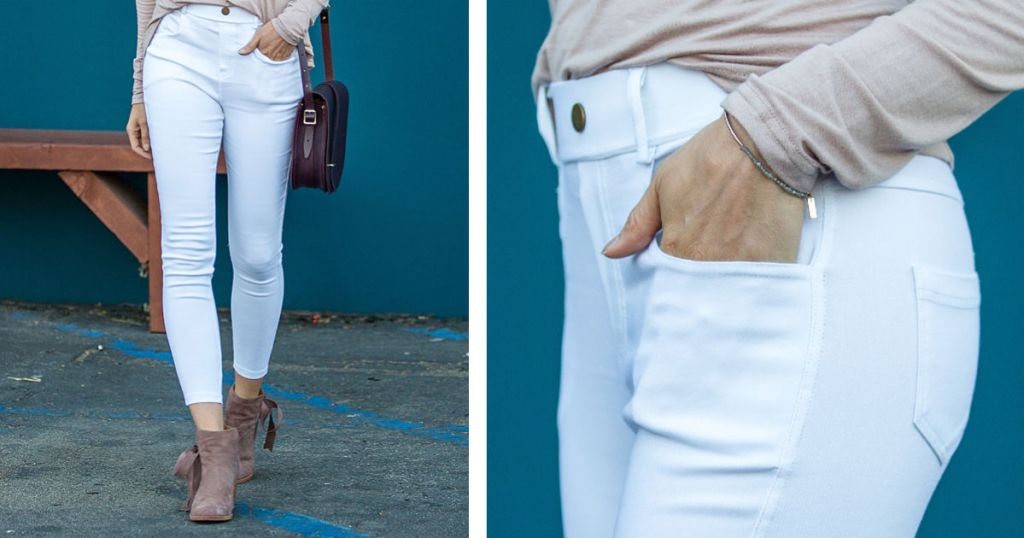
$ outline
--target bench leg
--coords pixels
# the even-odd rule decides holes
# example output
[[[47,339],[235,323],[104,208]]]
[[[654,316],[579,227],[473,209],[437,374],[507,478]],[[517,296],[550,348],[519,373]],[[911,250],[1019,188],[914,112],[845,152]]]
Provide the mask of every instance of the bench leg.
[[[116,173],[68,170],[57,173],[83,203],[103,222],[140,262],[140,276],[148,278],[149,290],[149,328],[151,332],[165,332],[162,305],[162,269],[159,203],[154,172],[147,175],[148,201],[132,189]]]
[[[161,227],[159,202],[156,184],[155,173],[151,172],[147,174],[148,206],[148,221],[147,225],[148,255],[149,301],[149,332],[165,333],[162,299],[162,285],[163,281],[161,247]]]

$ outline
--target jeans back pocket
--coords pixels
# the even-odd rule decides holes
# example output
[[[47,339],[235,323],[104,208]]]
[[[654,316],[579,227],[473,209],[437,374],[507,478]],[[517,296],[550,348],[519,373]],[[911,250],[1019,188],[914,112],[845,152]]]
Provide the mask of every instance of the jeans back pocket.
[[[930,446],[941,465],[946,465],[959,444],[965,430],[975,386],[980,335],[980,290],[977,272],[950,272],[931,267],[916,265],[912,267],[914,277],[917,311],[917,362],[914,425]]]

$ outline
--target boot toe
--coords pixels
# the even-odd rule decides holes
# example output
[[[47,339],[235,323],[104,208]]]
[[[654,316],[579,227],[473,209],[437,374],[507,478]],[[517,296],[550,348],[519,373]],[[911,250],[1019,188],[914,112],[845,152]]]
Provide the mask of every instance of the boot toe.
[[[233,506],[217,500],[206,500],[197,498],[193,503],[190,513],[190,519],[194,521],[221,521],[230,520],[233,516]]]

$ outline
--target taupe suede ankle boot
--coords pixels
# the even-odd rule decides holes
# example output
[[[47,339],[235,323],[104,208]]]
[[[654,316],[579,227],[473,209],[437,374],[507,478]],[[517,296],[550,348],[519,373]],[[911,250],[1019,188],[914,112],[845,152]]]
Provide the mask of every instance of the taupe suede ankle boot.
[[[223,431],[196,430],[194,446],[184,451],[179,457],[174,467],[174,475],[188,482],[188,496],[179,510],[189,512],[190,521],[226,521],[232,519],[239,464],[238,430],[226,425]]]
[[[243,399],[236,394],[234,384],[229,390],[227,399],[225,424],[235,427],[239,433],[239,463],[240,467],[238,483],[243,483],[252,479],[254,475],[254,446],[258,427],[263,425],[264,419],[268,420],[268,424],[264,427],[266,434],[264,448],[272,450],[280,422],[283,414],[276,402],[266,397],[262,389],[257,397],[252,399]],[[271,411],[277,409],[278,420],[276,425]]]

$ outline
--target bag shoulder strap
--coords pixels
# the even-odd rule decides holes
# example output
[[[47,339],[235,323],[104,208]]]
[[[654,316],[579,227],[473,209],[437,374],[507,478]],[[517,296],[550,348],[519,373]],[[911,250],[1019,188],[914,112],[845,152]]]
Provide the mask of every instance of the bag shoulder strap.
[[[307,56],[304,46],[304,42],[300,42],[297,46],[303,89],[303,108],[307,116],[312,110],[315,115],[314,101],[312,95],[312,87],[307,64]],[[326,80],[334,80],[333,63],[330,41],[330,37],[328,8],[323,9],[319,15],[322,38],[323,57]],[[313,119],[311,121],[315,122],[317,120]]]
[[[333,62],[332,55],[332,50],[330,40],[329,17],[329,8],[324,8],[321,12],[319,16],[321,23],[322,44],[325,75],[326,80],[334,80]]]

